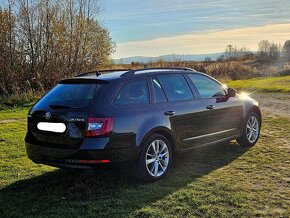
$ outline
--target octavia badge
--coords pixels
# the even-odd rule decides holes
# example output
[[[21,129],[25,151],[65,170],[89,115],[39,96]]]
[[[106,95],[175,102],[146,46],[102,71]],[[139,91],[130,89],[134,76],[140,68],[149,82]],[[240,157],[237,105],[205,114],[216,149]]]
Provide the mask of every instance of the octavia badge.
[[[48,119],[52,118],[51,117],[51,113],[50,112],[46,112],[45,114],[45,118]]]

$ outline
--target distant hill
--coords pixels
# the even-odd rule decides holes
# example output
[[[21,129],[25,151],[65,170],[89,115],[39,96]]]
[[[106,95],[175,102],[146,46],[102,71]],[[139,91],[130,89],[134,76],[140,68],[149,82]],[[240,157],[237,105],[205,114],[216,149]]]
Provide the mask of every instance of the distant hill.
[[[141,63],[155,62],[160,60],[169,61],[201,61],[206,59],[204,58],[209,58],[213,60],[215,60],[219,57],[225,53],[222,52],[220,53],[205,54],[195,55],[190,54],[186,55],[174,54],[158,56],[159,57],[154,57],[138,56],[128,57],[120,59],[113,59],[113,62],[116,64],[129,64],[132,62],[143,62]]]

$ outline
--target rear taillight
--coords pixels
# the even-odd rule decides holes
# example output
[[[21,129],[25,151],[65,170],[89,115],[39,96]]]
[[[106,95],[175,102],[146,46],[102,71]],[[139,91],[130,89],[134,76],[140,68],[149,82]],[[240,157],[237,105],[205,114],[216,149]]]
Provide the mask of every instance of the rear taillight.
[[[104,136],[108,136],[111,131],[113,130],[114,124],[114,119],[112,118],[88,118],[87,130],[86,131],[85,135],[88,137]]]

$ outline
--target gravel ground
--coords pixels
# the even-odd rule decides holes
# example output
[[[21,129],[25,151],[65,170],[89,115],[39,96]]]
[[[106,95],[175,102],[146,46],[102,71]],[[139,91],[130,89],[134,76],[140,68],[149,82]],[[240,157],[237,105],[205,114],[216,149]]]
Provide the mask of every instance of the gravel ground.
[[[290,93],[254,93],[256,94],[252,94],[251,97],[259,102],[259,105],[262,111],[263,112],[272,113],[270,114],[285,116],[290,117]]]

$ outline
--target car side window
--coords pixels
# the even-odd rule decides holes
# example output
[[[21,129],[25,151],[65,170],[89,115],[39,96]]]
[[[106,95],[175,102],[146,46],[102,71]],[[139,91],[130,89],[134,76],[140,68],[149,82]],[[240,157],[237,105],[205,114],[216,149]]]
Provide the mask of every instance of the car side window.
[[[167,97],[168,101],[176,101],[193,99],[193,95],[185,79],[182,75],[178,74],[174,74],[176,75],[160,75],[157,77],[164,90]]]
[[[215,98],[223,96],[226,94],[224,89],[220,84],[209,78],[205,76],[197,74],[189,74],[189,77],[197,89],[202,99],[203,98]]]
[[[167,100],[167,99],[164,92],[162,87],[159,81],[155,78],[152,79],[154,94],[154,102],[166,102]]]
[[[117,105],[122,105],[120,106],[126,105],[141,104],[145,104],[149,103],[149,97],[147,81],[146,79],[141,79],[143,80],[137,80],[129,82],[126,83],[119,91],[116,97],[115,96],[114,104]]]

